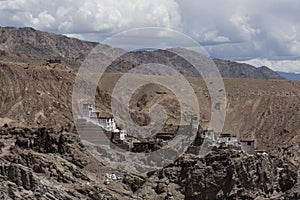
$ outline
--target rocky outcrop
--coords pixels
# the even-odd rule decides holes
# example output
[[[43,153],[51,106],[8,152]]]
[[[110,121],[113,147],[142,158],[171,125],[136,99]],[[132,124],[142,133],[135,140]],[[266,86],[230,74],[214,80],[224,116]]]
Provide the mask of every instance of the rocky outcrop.
[[[203,158],[196,157],[188,154],[178,160],[173,164],[153,174],[149,174],[150,183],[151,189],[147,188],[152,194],[157,196],[157,199],[170,198],[168,192],[172,192],[174,199],[180,199],[183,197],[186,199],[240,199],[272,198],[277,199],[285,197],[286,192],[292,189],[295,185],[297,181],[297,171],[287,164],[275,157],[265,154],[250,156],[237,151],[224,149],[216,149]],[[141,189],[138,193],[146,193],[146,190]],[[177,188],[177,190],[172,190],[172,188]],[[181,198],[176,198],[177,195]]]
[[[32,173],[27,169],[26,169],[20,165],[12,164],[10,165],[0,165],[0,175],[8,178],[8,180],[14,183],[19,186],[22,186],[24,189],[29,190],[33,189],[33,188],[37,187],[37,177],[34,177]]]
[[[132,199],[136,198],[145,199],[244,199],[278,199],[282,198],[289,199],[299,199],[298,177],[296,170],[290,163],[268,154],[247,155],[239,151],[226,149],[214,149],[204,157],[199,157],[186,153],[172,164],[160,170],[148,173],[147,176],[114,170],[95,160],[81,143],[77,135],[63,131],[59,132],[46,128],[6,128],[0,130],[1,141],[12,141],[11,147],[7,148],[8,143],[3,143],[3,149],[5,153],[0,155],[0,178],[1,182],[0,193],[0,198],[23,199]],[[105,182],[106,173],[116,174],[117,179]]]
[[[110,189],[104,187],[103,178],[99,173],[94,174],[91,172],[99,168],[108,172],[112,169],[104,169],[103,165],[93,159],[89,153],[82,144],[77,135],[63,131],[56,133],[53,129],[43,128],[5,128],[0,130],[0,142],[5,141],[13,141],[10,147],[4,144],[5,153],[0,153],[0,195],[1,199],[108,199],[121,199],[120,194],[116,191],[111,192]],[[121,179],[112,184],[123,186],[120,188],[131,187],[128,180],[128,185],[125,178],[123,184]],[[130,193],[128,197],[124,199],[130,199]]]
[[[147,180],[143,177],[135,175],[128,174],[124,174],[123,181],[123,183],[129,186],[129,188],[133,191],[131,192],[135,192],[137,191],[141,188],[142,188],[146,181]]]
[[[54,187],[50,187],[49,181],[42,177],[39,177],[33,173],[30,169],[18,164],[0,164],[0,178],[1,182],[0,191],[0,195],[1,199],[19,199],[17,200],[26,199],[66,199],[72,197],[65,191],[60,191]]]
[[[62,186],[55,185],[51,180],[45,179],[47,178],[42,176],[38,176],[30,169],[18,164],[2,164],[0,167],[0,178],[1,182],[0,189],[0,199],[15,199],[19,200],[28,199],[47,199],[51,200],[68,199],[102,199],[109,200],[116,199],[110,194],[106,191],[104,191],[98,186],[92,187],[88,187],[81,185],[81,187],[75,187],[74,189],[68,188],[70,189],[62,189]]]
[[[49,128],[41,127],[43,128],[35,128],[31,129],[27,128],[23,129],[24,128],[15,128],[0,130],[0,134],[4,134],[4,133],[15,136],[16,139],[15,143],[15,147],[19,147],[17,148],[32,150],[36,152],[48,154],[50,153],[55,154],[55,153],[59,154],[64,158],[79,167],[82,168],[88,164],[90,158],[84,153],[85,148],[77,136],[73,134],[69,134],[66,132],[61,131],[56,133],[53,129]]]

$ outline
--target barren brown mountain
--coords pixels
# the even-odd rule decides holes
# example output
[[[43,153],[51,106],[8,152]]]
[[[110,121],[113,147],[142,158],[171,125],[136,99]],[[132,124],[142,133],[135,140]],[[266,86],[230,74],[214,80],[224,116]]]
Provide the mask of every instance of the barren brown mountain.
[[[224,83],[228,100],[226,121],[223,132],[230,132],[241,138],[255,138],[257,150],[266,150],[269,155],[257,155],[251,156],[224,149],[215,149],[202,159],[187,153],[171,165],[163,169],[146,175],[130,174],[112,169],[94,158],[84,146],[77,135],[72,116],[72,93],[77,67],[87,54],[96,44],[67,38],[63,36],[39,32],[32,29],[1,28],[0,43],[1,54],[0,69],[0,139],[0,199],[6,199],[169,199],[284,199],[300,199],[299,189],[300,141],[300,82],[281,80],[265,80],[272,77],[281,78],[263,68],[264,72],[253,70],[256,79],[238,78],[225,78]],[[168,113],[167,125],[178,123],[178,104],[173,94],[165,88],[154,84],[139,89],[131,99],[130,109],[133,118],[143,124],[149,122],[146,116],[149,108],[158,103],[165,107]],[[122,75],[122,69],[105,73],[100,82],[97,92],[97,108],[110,111],[111,95],[115,83]],[[210,114],[210,96],[202,78],[186,76],[187,80],[191,83],[198,98],[201,116],[200,123],[203,128],[209,128]],[[115,174],[121,178],[105,186],[104,182],[106,172]],[[134,79],[143,79],[143,74],[131,74]],[[58,57],[62,62],[48,62]],[[91,85],[82,84],[83,91]],[[240,77],[237,73],[233,77]]]

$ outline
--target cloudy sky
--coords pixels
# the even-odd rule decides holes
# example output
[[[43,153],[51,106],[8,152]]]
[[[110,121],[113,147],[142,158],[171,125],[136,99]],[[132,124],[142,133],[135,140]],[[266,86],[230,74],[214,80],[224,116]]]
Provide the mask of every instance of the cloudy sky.
[[[114,34],[135,28],[150,27],[162,27],[176,30],[190,36],[202,45],[211,56],[250,63],[256,66],[266,65],[272,69],[290,72],[300,72],[300,0],[294,0],[221,0],[115,0],[54,0],[50,1],[40,0],[0,0],[0,26],[15,26],[19,27],[28,26],[41,30],[59,33],[86,40],[101,41]]]

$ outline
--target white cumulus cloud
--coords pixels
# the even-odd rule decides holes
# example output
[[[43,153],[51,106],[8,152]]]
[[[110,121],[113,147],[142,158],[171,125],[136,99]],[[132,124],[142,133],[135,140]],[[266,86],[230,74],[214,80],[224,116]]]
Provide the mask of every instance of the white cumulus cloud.
[[[300,0],[242,0],[212,0],[208,1],[204,0],[110,0],[53,0],[49,1],[39,0],[1,0],[0,5],[0,26],[30,26],[43,31],[50,31],[64,34],[87,40],[100,41],[116,33],[135,28],[148,27],[159,27],[175,29],[190,36],[204,46],[210,55],[214,57],[243,61],[256,59],[278,62],[275,60],[291,61],[291,66],[287,63],[279,63],[288,70],[296,70],[294,64],[300,60]],[[280,65],[270,63],[275,67]]]
[[[72,1],[68,0],[54,0],[50,1],[36,0],[30,0],[26,1],[18,0],[8,0],[4,1],[0,1],[0,10],[3,10],[0,21],[3,26],[6,23],[27,26],[31,26],[38,29],[54,31],[65,33],[74,33],[72,34],[100,32],[112,33],[136,27],[151,26],[158,26],[172,28],[180,28],[181,24],[180,14],[178,12],[178,6],[176,2],[172,0],[117,0],[85,0],[87,1],[76,0]],[[15,12],[10,11],[15,10]]]

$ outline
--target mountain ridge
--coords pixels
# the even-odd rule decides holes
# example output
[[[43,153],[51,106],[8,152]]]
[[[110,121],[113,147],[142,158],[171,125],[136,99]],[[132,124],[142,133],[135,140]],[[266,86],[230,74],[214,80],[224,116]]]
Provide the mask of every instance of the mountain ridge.
[[[77,51],[72,51],[71,47],[56,47],[55,39],[42,38],[37,46],[41,47],[43,41],[54,42],[55,50],[47,49],[41,52],[28,43],[23,47],[22,38],[8,36],[6,31],[6,39],[18,39],[9,51],[4,51],[0,61],[0,178],[0,197],[10,199],[160,199],[290,199],[299,199],[300,195],[299,173],[300,151],[299,146],[300,134],[300,82],[281,80],[275,80],[236,78],[224,78],[227,101],[227,113],[223,131],[241,137],[254,136],[257,150],[265,152],[254,155],[248,155],[232,149],[214,149],[204,158],[188,154],[162,169],[144,176],[116,170],[105,164],[104,159],[97,160],[78,135],[72,111],[72,90],[77,73],[75,66],[63,57],[53,58],[54,54],[59,56],[59,48],[63,52],[73,52],[75,57],[79,55]],[[180,116],[179,104],[171,91],[162,86],[154,84],[150,87],[142,87],[132,95],[129,109],[135,116],[131,116],[135,122],[143,122],[153,105],[161,105],[168,115],[166,121],[176,126],[176,121]],[[95,96],[95,108],[110,112],[113,88],[123,73],[104,73],[97,88]],[[186,77],[196,93],[199,104],[201,127],[208,129],[211,116],[211,99],[204,80],[196,77]],[[161,50],[156,58],[167,64],[179,61],[177,68],[185,61],[171,54],[163,57],[167,52]],[[129,51],[133,62],[146,60],[147,55],[150,63],[156,57],[143,52],[137,56]],[[81,44],[87,46],[75,63],[79,65],[84,58],[84,53],[95,44],[87,44],[65,38],[72,45]],[[86,94],[91,86],[88,81],[80,83],[80,91]],[[107,174],[116,174],[119,180],[110,180],[109,185],[106,181]],[[18,49],[16,47],[23,48],[24,57],[14,57]],[[141,75],[131,73],[132,80],[139,80],[145,77]],[[240,76],[240,71],[227,71],[232,75]],[[262,67],[262,74],[268,74],[268,68]],[[114,64],[120,68],[116,60],[110,67],[114,70]],[[54,63],[45,61],[47,59],[53,59]],[[35,36],[26,37],[35,41]],[[55,63],[56,59],[62,59],[60,63]],[[111,155],[109,151],[103,151],[104,154]],[[32,35],[32,28],[27,30]],[[225,69],[228,63],[224,60]],[[36,51],[38,55],[30,55]],[[78,106],[83,106],[80,101]]]
[[[29,27],[20,28],[12,27],[0,27],[0,59],[3,60],[27,62],[38,61],[43,62],[47,61],[60,62],[69,65],[72,69],[77,69],[87,56],[96,46],[100,45],[106,48],[110,46],[94,42],[83,41],[75,38],[70,38],[66,36],[53,33],[39,31]],[[243,78],[266,79],[284,79],[284,78],[268,68],[259,68],[243,63],[239,63],[232,61],[213,58],[214,61],[221,73],[222,77],[227,78]],[[132,57],[135,61],[127,64],[132,65],[138,62],[142,59],[146,59],[150,62],[156,61],[164,63],[161,64],[176,64],[176,62],[183,63],[185,61],[176,58],[167,51],[165,50],[158,50],[154,51],[143,51],[129,52],[125,55]],[[114,66],[110,68],[116,71],[124,72],[124,67],[120,68],[120,66]],[[185,71],[183,75],[194,75],[193,71],[188,72],[182,66],[179,71],[181,70]],[[118,50],[125,53],[125,50],[117,48],[113,48]],[[184,67],[188,66],[186,63]],[[129,69],[127,65],[126,69]]]

